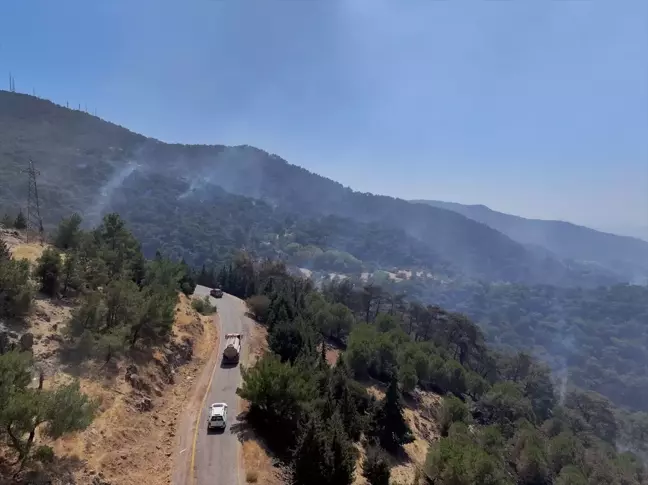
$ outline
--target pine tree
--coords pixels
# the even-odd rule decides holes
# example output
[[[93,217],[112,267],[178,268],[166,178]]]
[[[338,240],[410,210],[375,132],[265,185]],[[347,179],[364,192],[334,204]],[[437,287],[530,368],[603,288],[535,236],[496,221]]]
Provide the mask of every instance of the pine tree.
[[[195,290],[196,284],[195,275],[183,257],[179,265],[182,271],[182,275],[178,283],[181,291],[188,296],[193,294]]]
[[[62,294],[65,296],[70,288],[77,289],[81,283],[79,276],[79,260],[77,252],[71,252],[66,255],[63,263],[62,278]]]
[[[390,473],[389,464],[385,455],[379,448],[373,447],[368,449],[366,457],[363,463],[363,467],[362,475],[367,481],[369,485],[389,485]]]
[[[57,229],[54,239],[54,245],[58,248],[63,250],[74,249],[78,247],[81,241],[82,233],[80,227],[82,220],[81,216],[79,214],[75,213],[69,217],[62,220]]]
[[[59,290],[62,270],[62,263],[60,253],[56,250],[52,248],[46,248],[37,262],[37,266],[35,270],[35,274],[40,282],[40,290],[44,293],[50,296],[56,296]]]
[[[354,440],[358,439],[362,430],[362,422],[349,386],[350,381],[348,369],[343,358],[339,358],[337,364],[332,370],[331,383],[331,392],[332,398],[337,404],[346,431],[350,438]]]
[[[412,442],[413,438],[411,431],[405,420],[404,416],[401,393],[398,387],[398,382],[396,373],[392,373],[391,380],[385,397],[381,403],[376,407],[372,421],[371,434],[377,438],[381,446],[386,450],[393,453],[397,452],[402,445]]]
[[[27,221],[26,218],[21,210],[17,216],[13,224],[16,229],[21,230],[26,229],[27,225]]]
[[[283,322],[273,327],[269,335],[268,344],[270,349],[281,357],[282,362],[287,362],[294,363],[301,354],[310,354],[312,347],[312,341],[310,337],[310,330],[300,317],[293,322]]]
[[[353,447],[344,429],[342,420],[339,412],[335,412],[329,421],[327,429],[330,442],[330,455],[331,459],[330,468],[330,478],[327,483],[334,485],[349,485],[353,482],[355,465],[355,459]]]
[[[203,264],[200,271],[197,276],[196,279],[198,284],[201,285],[206,286],[210,286],[210,274],[207,272],[205,264]]]
[[[281,291],[276,298],[272,299],[268,314],[268,319],[267,323],[270,331],[273,327],[278,324],[292,321],[294,317],[294,312],[290,303]]]
[[[0,260],[0,320],[4,317],[18,317],[27,313],[32,302],[33,292],[30,282],[30,273],[28,260]]]
[[[327,448],[325,439],[322,429],[322,425],[319,417],[316,415],[309,420],[304,429],[298,442],[293,458],[293,470],[292,485],[328,485],[330,476],[329,469],[331,459],[330,452]]]

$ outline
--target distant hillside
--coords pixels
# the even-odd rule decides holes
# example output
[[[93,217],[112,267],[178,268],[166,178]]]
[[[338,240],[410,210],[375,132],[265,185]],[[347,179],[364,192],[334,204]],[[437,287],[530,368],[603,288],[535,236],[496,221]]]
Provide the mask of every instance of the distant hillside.
[[[627,225],[622,224],[618,225],[605,226],[597,227],[592,227],[598,230],[604,232],[626,236],[640,239],[644,241],[648,242],[648,226],[634,225]]]
[[[276,239],[287,230],[299,232],[300,225],[319,220],[330,233],[322,244],[324,249],[353,250],[357,259],[368,258],[380,266],[392,266],[404,263],[401,257],[415,248],[417,264],[435,270],[442,268],[465,277],[496,281],[566,285],[596,285],[616,282],[620,279],[601,269],[580,264],[526,247],[503,233],[450,210],[418,204],[389,197],[356,192],[335,182],[288,163],[279,157],[249,146],[239,147],[168,144],[136,134],[83,112],[68,109],[31,96],[0,91],[0,206],[11,208],[24,205],[25,180],[20,171],[31,156],[41,173],[39,184],[44,217],[50,226],[73,211],[81,212],[90,223],[96,223],[103,212],[116,208],[131,222],[146,247],[164,246],[178,254],[187,253],[195,261],[206,258],[216,259],[226,251],[244,244],[284,251]],[[366,248],[358,228],[377,226],[390,244],[382,247],[379,253]],[[255,199],[264,201],[268,209],[247,211],[233,210],[230,205],[256,207]],[[339,219],[337,226],[325,220],[328,215]],[[214,193],[213,186],[223,187],[224,192]],[[249,199],[231,199],[232,193]],[[353,266],[354,260],[342,255]]]
[[[630,280],[645,281],[648,276],[648,242],[632,237],[615,235],[566,222],[528,219],[495,211],[483,205],[464,205],[450,202],[418,200],[414,202],[454,211],[503,233],[519,243],[543,248],[560,257],[579,261],[596,263]]]

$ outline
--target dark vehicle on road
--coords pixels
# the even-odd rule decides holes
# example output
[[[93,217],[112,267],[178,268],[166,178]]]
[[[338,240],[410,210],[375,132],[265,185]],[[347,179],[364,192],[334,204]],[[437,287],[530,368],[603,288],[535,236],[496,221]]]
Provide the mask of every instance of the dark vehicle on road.
[[[226,341],[222,360],[224,364],[231,364],[235,365],[239,362],[241,347],[241,341],[242,335],[239,333],[230,333],[225,335]]]
[[[210,295],[215,298],[222,298],[223,294],[223,291],[219,288],[215,288],[210,291]]]

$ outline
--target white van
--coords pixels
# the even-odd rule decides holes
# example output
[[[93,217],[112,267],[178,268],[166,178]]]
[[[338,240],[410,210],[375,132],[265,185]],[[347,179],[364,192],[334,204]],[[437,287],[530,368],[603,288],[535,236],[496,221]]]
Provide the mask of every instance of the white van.
[[[221,429],[225,429],[227,421],[227,411],[228,407],[226,403],[213,403],[210,407],[207,425],[208,429],[212,429],[216,428]]]

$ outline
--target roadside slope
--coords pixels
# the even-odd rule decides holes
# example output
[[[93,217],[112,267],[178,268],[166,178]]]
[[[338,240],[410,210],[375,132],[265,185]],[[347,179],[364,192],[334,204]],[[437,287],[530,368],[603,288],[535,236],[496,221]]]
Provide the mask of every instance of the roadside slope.
[[[209,356],[215,353],[216,328],[192,309],[189,298],[182,294],[178,295],[172,332],[168,341],[150,348],[151,353],[131,351],[127,356],[112,359],[110,363],[62,359],[62,347],[66,337],[65,330],[78,301],[73,298],[53,299],[38,293],[33,300],[31,310],[24,320],[0,322],[0,338],[16,343],[26,336],[39,369],[43,371],[45,388],[79,379],[81,391],[100,401],[99,414],[87,429],[53,440],[43,436],[38,437],[38,444],[53,447],[54,457],[51,463],[32,465],[23,475],[8,478],[14,471],[4,459],[7,449],[0,445],[0,483],[109,483],[113,485],[168,485],[172,470],[171,459],[177,420],[181,417],[195,377],[205,365]],[[7,244],[14,258],[28,260],[32,265],[48,246],[26,241],[24,234],[16,231],[0,230],[0,235]]]

